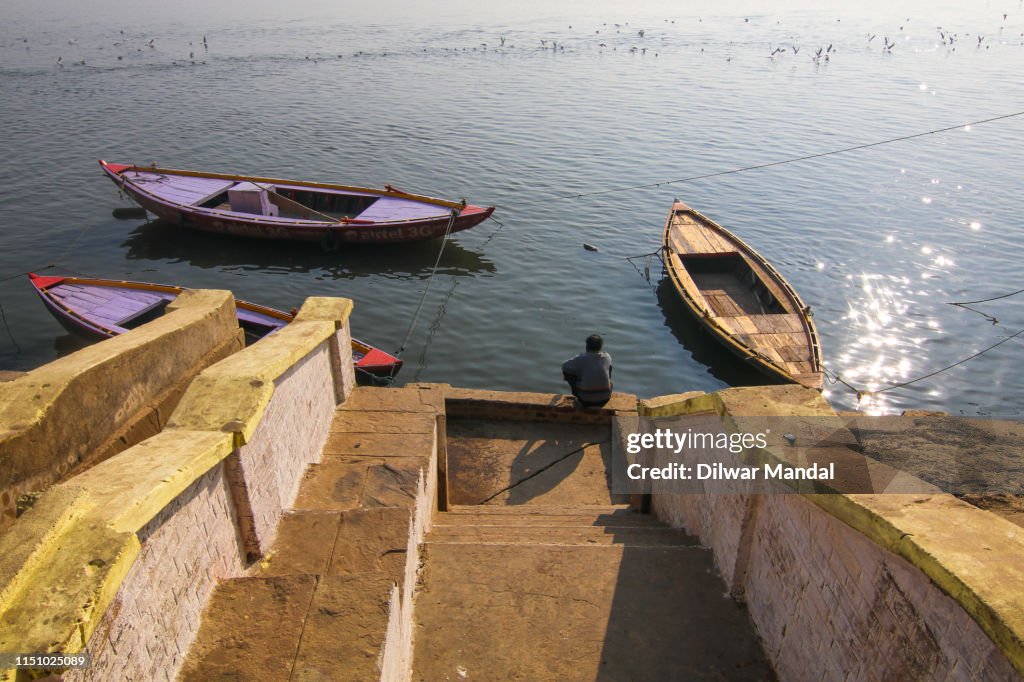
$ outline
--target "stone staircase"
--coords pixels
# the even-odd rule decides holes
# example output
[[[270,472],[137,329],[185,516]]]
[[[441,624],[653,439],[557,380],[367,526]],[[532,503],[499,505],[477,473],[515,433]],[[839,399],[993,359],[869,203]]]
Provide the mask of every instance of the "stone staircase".
[[[413,679],[432,682],[446,680],[765,680],[773,676],[745,612],[729,598],[712,564],[712,555],[691,537],[623,505],[526,505],[455,506],[438,516],[420,551],[423,562],[417,599]]]
[[[456,506],[448,513],[439,515],[428,538],[430,544],[457,544],[566,546],[612,545],[621,544],[633,547],[668,547],[693,545],[697,542],[680,530],[667,527],[650,516],[633,512],[626,505],[548,506],[527,505],[513,506],[485,506]]]

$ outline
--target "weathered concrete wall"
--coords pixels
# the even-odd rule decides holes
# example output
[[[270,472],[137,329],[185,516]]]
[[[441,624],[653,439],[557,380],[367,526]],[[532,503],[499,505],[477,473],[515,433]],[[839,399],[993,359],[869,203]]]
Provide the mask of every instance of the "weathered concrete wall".
[[[250,441],[238,450],[238,457],[254,517],[254,528],[261,550],[270,547],[276,534],[281,515],[294,498],[306,467],[320,458],[336,404],[328,348],[324,342],[275,382],[275,394]]]
[[[884,549],[799,495],[769,495],[762,498],[751,550],[750,568],[744,584],[748,607],[782,679],[861,680],[1015,680],[1020,678],[1006,657],[959,603],[943,592],[914,565]]]
[[[781,679],[862,680],[892,679],[1017,680],[1024,669],[1024,568],[1024,531],[1004,520],[944,494],[896,495],[805,495],[783,491],[781,482],[776,494],[753,495],[697,494],[675,495],[652,493],[651,509],[659,518],[692,532],[714,550],[718,567],[735,595],[744,599]],[[714,412],[722,415],[803,414],[832,415],[831,410],[810,391],[783,387],[730,390],[707,396],[685,396],[674,405],[658,404],[659,415]]]
[[[415,628],[414,608],[421,560],[420,547],[426,534],[429,530],[437,502],[437,489],[438,435],[435,431],[433,448],[426,471],[421,469],[409,525],[403,585],[396,585],[391,595],[387,633],[381,655],[381,682],[406,682],[411,679]],[[443,403],[439,402],[438,409],[443,411]]]
[[[242,548],[234,517],[234,509],[223,468],[221,464],[206,472],[162,510],[137,533],[142,548],[87,647],[93,655],[93,666],[86,674],[70,673],[64,679],[116,680],[174,680],[173,672],[179,668],[192,640],[206,600],[219,579],[239,575],[244,569]]]
[[[350,301],[312,298],[303,309],[304,316],[279,332],[205,370],[192,382],[163,432],[53,488],[0,541],[0,650],[77,652],[86,647],[96,661],[91,670],[66,672],[65,679],[173,679],[197,630],[200,613],[218,579],[237,575],[274,537],[266,525],[291,501],[306,463],[320,454],[336,402],[345,400],[337,391],[355,385],[351,362],[332,362],[331,347],[348,347]],[[125,654],[133,655],[131,667],[126,669]]]
[[[230,292],[188,291],[169,306],[166,315],[125,334],[88,347],[0,385],[0,530],[9,526],[16,516],[16,500],[25,493],[42,491],[83,464],[98,462],[158,432],[193,377],[206,367],[243,347]]]

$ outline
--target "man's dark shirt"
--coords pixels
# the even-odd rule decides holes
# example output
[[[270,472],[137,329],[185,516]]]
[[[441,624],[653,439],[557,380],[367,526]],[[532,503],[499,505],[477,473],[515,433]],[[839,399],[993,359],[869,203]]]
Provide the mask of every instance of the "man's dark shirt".
[[[565,362],[562,367],[563,374],[573,387],[573,392],[582,399],[597,402],[607,401],[611,397],[612,385],[611,377],[612,367],[612,357],[607,353],[600,351],[582,353]]]

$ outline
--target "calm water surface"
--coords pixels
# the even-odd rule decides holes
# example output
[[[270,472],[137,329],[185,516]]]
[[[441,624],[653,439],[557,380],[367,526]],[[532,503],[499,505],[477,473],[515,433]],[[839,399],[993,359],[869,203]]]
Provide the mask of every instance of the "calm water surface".
[[[181,231],[172,225],[113,219],[111,209],[125,205],[96,167],[96,159],[401,188],[500,207],[494,221],[458,235],[447,245],[408,348],[401,379],[515,390],[561,391],[559,363],[598,330],[616,359],[616,388],[645,396],[758,382],[699,332],[661,282],[661,263],[624,258],[656,250],[670,203],[677,196],[742,236],[784,273],[815,311],[827,365],[857,387],[881,388],[919,377],[986,348],[1024,327],[1024,294],[978,306],[999,322],[948,304],[1022,289],[1022,117],[809,161],[680,184],[574,198],[569,195],[676,179],[826,151],[1024,110],[1024,13],[1020,2],[916,3],[894,10],[891,3],[735,3],[715,10],[665,2],[375,3],[184,3],[42,2],[0,8],[0,110],[5,142],[0,168],[0,277],[51,264],[89,275],[231,289],[242,298],[288,309],[312,294],[355,298],[354,332],[391,352],[401,345],[441,243],[328,253],[315,246],[252,242]],[[940,376],[887,392],[860,407],[877,413],[918,407],[970,414],[1020,415],[1024,407],[1021,336]],[[24,277],[0,283],[0,369],[28,369],[79,347],[41,306]],[[858,406],[854,394],[836,385],[826,394],[841,409]]]

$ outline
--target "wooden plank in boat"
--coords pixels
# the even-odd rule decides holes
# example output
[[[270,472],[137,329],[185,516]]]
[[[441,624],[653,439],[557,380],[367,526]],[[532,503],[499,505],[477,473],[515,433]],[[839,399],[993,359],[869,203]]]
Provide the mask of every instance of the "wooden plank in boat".
[[[737,248],[718,232],[711,230],[707,230],[703,233],[709,243],[711,250],[718,253],[736,252]]]
[[[693,253],[694,251],[693,247],[686,241],[684,236],[679,230],[673,229],[670,234],[671,247],[676,253],[683,254]]]
[[[708,291],[703,292],[710,305],[717,315],[725,317],[729,317],[744,316],[743,312],[736,304],[730,296],[724,292],[716,290],[714,292]]]
[[[781,333],[800,332],[804,329],[799,315],[791,313],[785,314],[776,314],[761,316],[757,316],[765,318],[762,323],[771,327],[771,331]]]
[[[777,365],[783,366],[786,364],[782,357],[781,357],[776,349],[772,348],[766,348],[762,347],[757,349],[763,354],[767,356],[773,360]]]
[[[737,316],[732,318],[734,326],[743,334],[756,334],[758,331],[756,327],[749,317],[751,316]]]
[[[699,240],[696,240],[692,232],[688,230],[683,229],[683,226],[677,226],[671,231],[672,236],[673,246],[678,253],[687,254],[702,253],[702,246]]]
[[[708,239],[707,234],[707,230],[701,226],[696,224],[692,224],[685,227],[685,232],[687,241],[694,245],[698,253],[712,253],[715,251]]]
[[[801,347],[791,345],[778,348],[780,354],[784,360],[790,363],[798,363],[806,361],[808,358],[808,352],[806,347],[801,348]]]
[[[752,315],[748,317],[752,323],[758,331],[758,332],[768,334],[777,331],[775,324],[771,319],[772,315]]]
[[[702,310],[708,307],[707,302],[690,277],[688,277],[685,268],[679,258],[676,254],[670,254],[670,261],[675,272],[679,273],[679,281],[686,292],[696,303]]]
[[[807,337],[803,331],[798,332],[788,332],[780,334],[780,335],[787,340],[789,345],[800,348],[807,349]]]
[[[685,248],[685,253],[700,253],[704,251],[704,245],[701,240],[697,239],[698,228],[689,216],[677,214],[673,221],[673,225],[672,232],[677,235],[681,243]]]
[[[736,318],[724,317],[716,317],[715,321],[725,332],[731,336],[736,336],[737,331],[731,322]]]
[[[793,314],[770,314],[766,315],[750,315],[751,319],[757,327],[759,331],[766,333],[785,333],[802,331],[799,317]]]
[[[798,348],[796,349],[806,348],[804,337],[800,334],[782,333],[774,333],[772,334],[764,334],[765,339],[767,344],[774,348],[780,349],[789,348]]]

